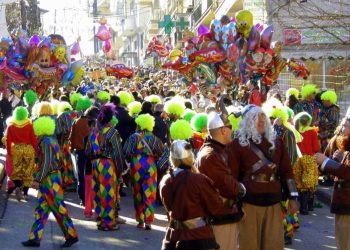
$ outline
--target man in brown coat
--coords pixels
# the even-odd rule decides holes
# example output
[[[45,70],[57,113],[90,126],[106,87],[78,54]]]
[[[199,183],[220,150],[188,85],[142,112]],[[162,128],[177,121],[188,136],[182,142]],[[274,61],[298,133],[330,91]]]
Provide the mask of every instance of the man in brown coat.
[[[254,105],[247,105],[242,111],[242,120],[238,131],[234,140],[227,145],[228,163],[233,173],[238,172],[238,181],[243,183],[246,189],[246,194],[242,200],[243,204],[242,207],[245,217],[240,221],[239,234],[239,249],[281,250],[284,246],[284,233],[282,221],[280,201],[283,199],[281,189],[290,200],[289,205],[289,211],[291,215],[297,211],[297,206],[296,199],[298,195],[295,184],[288,154],[285,146],[281,140],[275,138],[270,122],[261,108]]]
[[[239,193],[244,194],[245,190],[244,186],[237,181],[237,177],[238,172],[232,173],[230,168],[228,167],[227,156],[224,152],[226,146],[231,140],[232,127],[229,125],[229,121],[215,112],[209,113],[208,122],[208,137],[198,153],[196,164],[200,172],[209,177],[214,183],[215,188],[219,190],[220,195],[223,199],[226,206],[234,208],[234,212],[232,213],[221,216],[213,216],[212,218],[213,229],[216,240],[222,250],[233,250],[238,249],[238,221],[242,218],[242,213],[237,208],[236,203],[236,199]]]

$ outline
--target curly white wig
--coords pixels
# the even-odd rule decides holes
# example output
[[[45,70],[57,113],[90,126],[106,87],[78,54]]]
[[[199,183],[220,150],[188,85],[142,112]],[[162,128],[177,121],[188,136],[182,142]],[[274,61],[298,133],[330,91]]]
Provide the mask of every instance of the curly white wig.
[[[273,145],[269,150],[274,150],[275,145],[274,141],[276,137],[275,133],[274,133],[269,119],[263,110],[259,107],[255,105],[247,108],[245,113],[243,110],[242,120],[240,123],[239,128],[236,134],[236,139],[237,137],[241,146],[246,146],[250,145],[250,139],[256,144],[260,144],[262,140],[262,135]],[[257,126],[258,118],[260,113],[264,114],[266,118],[265,121],[265,131],[263,135],[259,134],[257,130]]]

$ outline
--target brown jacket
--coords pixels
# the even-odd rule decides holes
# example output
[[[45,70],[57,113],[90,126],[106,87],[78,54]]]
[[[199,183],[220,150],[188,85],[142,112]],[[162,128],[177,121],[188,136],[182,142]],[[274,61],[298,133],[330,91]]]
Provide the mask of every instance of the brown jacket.
[[[197,158],[196,165],[200,172],[210,178],[214,182],[214,186],[218,189],[220,194],[224,198],[229,200],[225,203],[229,206],[232,206],[233,203],[235,203],[239,190],[239,182],[237,181],[238,175],[234,176],[232,175],[231,170],[227,165],[228,158],[225,152],[225,145],[211,139],[207,139],[203,145],[198,153]],[[223,222],[219,224],[221,224],[226,224],[236,222],[240,220],[240,216],[238,215],[238,211],[235,207],[235,213],[231,215],[231,219],[227,218],[225,219],[226,223],[224,223],[224,218],[213,218],[218,222],[214,222],[214,224],[218,224],[220,219]]]
[[[250,149],[250,146],[241,146],[237,138],[227,145],[226,149],[228,156],[228,164],[233,175],[238,175],[238,181],[243,183],[246,188],[247,193],[243,199],[243,201],[256,205],[267,206],[278,203],[282,198],[282,186],[286,193],[288,193],[287,182],[288,179],[293,179],[293,174],[289,157],[287,150],[281,139],[277,138],[275,142],[275,148],[271,156],[269,152],[271,145],[264,137],[261,143],[257,147],[277,166],[274,170],[266,165],[262,166],[258,171],[254,173],[254,176],[264,176],[268,179],[274,174],[276,178],[272,181],[264,182],[260,182],[253,179],[249,178],[252,166],[261,159]]]
[[[83,150],[85,149],[84,140],[90,133],[90,128],[88,124],[88,118],[84,116],[82,116],[75,120],[72,126],[71,132],[69,136],[69,140],[71,145],[71,148],[77,150]]]
[[[173,178],[170,174],[165,175],[160,183],[160,193],[163,204],[169,213],[171,220],[185,221],[200,217],[207,218],[211,215],[222,215],[232,213],[233,210],[225,207],[219,194],[213,185],[212,181],[204,175],[193,173],[189,170],[179,170],[182,171],[176,174],[176,170]],[[192,229],[174,229],[171,226],[167,228],[165,240],[174,242],[184,240],[197,240],[214,238],[212,229],[208,225]]]
[[[345,152],[343,160],[339,163],[335,163],[337,166],[337,168],[328,168],[327,164],[323,172],[323,173],[333,175],[339,178],[335,181],[334,188],[331,205],[331,212],[337,214],[350,214],[350,152]]]

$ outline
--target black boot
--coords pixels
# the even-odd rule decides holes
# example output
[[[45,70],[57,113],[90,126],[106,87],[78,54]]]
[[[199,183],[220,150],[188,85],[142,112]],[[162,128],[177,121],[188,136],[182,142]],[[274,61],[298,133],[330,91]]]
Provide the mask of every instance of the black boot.
[[[308,211],[314,211],[314,194],[313,192],[309,192],[308,207]]]
[[[40,241],[34,240],[28,240],[23,242],[22,241],[22,245],[26,247],[40,247]]]
[[[308,203],[309,195],[307,191],[304,191],[300,192],[300,214],[304,215],[308,215]]]
[[[63,248],[67,248],[71,247],[71,246],[79,241],[78,238],[75,238],[71,237],[69,238],[65,241],[66,242],[59,247]]]

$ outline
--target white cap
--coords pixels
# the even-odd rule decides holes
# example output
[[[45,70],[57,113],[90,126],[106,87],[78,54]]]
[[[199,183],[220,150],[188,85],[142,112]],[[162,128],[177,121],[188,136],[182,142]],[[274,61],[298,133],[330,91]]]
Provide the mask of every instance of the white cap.
[[[183,159],[187,158],[192,155],[193,155],[191,146],[187,141],[183,140],[175,140],[172,144],[170,150],[170,158],[179,159]]]
[[[224,127],[225,125],[219,114],[215,112],[211,112],[210,114],[209,112],[208,118],[207,129],[210,130],[218,128]]]

